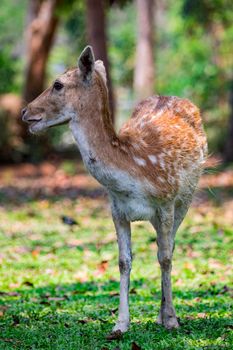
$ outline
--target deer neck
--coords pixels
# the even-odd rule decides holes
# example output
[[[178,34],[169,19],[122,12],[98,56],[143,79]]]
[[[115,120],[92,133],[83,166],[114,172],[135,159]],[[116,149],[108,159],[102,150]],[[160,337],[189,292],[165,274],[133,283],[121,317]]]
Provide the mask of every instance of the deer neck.
[[[104,184],[105,171],[111,163],[115,156],[114,155],[117,151],[117,147],[114,145],[118,142],[118,138],[114,129],[108,109],[102,105],[98,107],[96,103],[87,110],[77,112],[74,118],[70,122],[70,128],[78,146],[85,165],[91,174],[100,182]]]

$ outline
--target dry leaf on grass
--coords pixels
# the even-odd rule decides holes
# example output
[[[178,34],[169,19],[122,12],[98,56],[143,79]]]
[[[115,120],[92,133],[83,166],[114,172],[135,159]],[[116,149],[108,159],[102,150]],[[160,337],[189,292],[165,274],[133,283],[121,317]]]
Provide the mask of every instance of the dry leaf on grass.
[[[135,350],[142,350],[142,348],[134,342],[132,344],[132,348],[130,349]]]
[[[96,271],[93,272],[94,276],[99,276],[103,274],[104,274],[108,267],[108,260],[103,260],[98,266]]]
[[[12,296],[17,297],[15,296],[20,296],[20,293],[18,292],[1,292],[0,290],[0,295],[5,296]]]

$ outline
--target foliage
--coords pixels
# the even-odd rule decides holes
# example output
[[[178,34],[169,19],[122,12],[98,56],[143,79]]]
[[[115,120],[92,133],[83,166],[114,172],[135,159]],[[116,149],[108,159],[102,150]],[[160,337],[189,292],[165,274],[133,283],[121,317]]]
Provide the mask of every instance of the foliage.
[[[210,152],[217,151],[223,151],[227,132],[227,120],[229,113],[228,97],[229,89],[229,83],[232,78],[232,54],[230,49],[233,39],[231,0],[207,0],[201,1],[179,0],[175,1],[167,0],[157,2],[157,12],[155,18],[155,34],[156,40],[155,51],[156,81],[154,90],[156,94],[175,95],[189,98],[200,107],[203,114],[209,141]],[[118,120],[122,121],[129,117],[134,100],[132,91],[134,68],[137,26],[135,4],[131,1],[112,1],[107,1],[106,12],[107,18],[108,48],[111,64],[111,72],[118,101]],[[0,87],[0,93],[12,91],[21,92],[23,84],[24,54],[24,45],[25,39],[23,35],[28,4],[26,0],[20,1],[20,6],[18,0],[2,0],[0,4],[0,72],[2,79]],[[65,70],[67,66],[74,66],[81,51],[87,43],[85,23],[85,1],[72,0],[68,2],[62,0],[58,9],[60,24],[58,35],[48,63],[48,83]],[[65,128],[50,133],[53,145],[62,145]]]
[[[134,256],[130,294],[130,303],[132,324],[128,333],[119,341],[107,342],[105,337],[110,331],[117,316],[119,285],[118,258],[116,238],[107,203],[103,197],[92,199],[80,196],[74,200],[70,199],[72,191],[68,190],[66,195],[56,195],[56,186],[52,193],[48,184],[37,200],[39,192],[35,189],[32,193],[32,179],[37,183],[44,183],[44,179],[38,175],[39,168],[35,174],[31,165],[23,177],[22,167],[17,175],[9,169],[2,173],[1,187],[10,186],[8,191],[0,190],[0,239],[1,243],[0,316],[1,335],[0,340],[0,349],[73,350],[113,349],[130,350],[134,341],[142,350],[162,349],[183,350],[212,350],[231,349],[233,343],[230,310],[232,292],[231,285],[231,268],[230,253],[232,249],[232,218],[227,211],[210,201],[191,210],[177,236],[173,267],[174,301],[182,328],[170,332],[155,323],[160,304],[160,273],[156,257],[155,234],[151,226],[145,223],[133,223],[133,256]],[[58,177],[60,185],[65,179],[62,174],[64,170],[71,171],[71,164],[63,164],[61,168],[53,170],[44,165],[41,170],[51,185]],[[79,224],[72,226],[67,225],[60,219],[63,215],[73,217]],[[17,176],[19,181],[12,181],[12,177]],[[23,190],[26,179],[27,191]]]
[[[20,1],[20,6],[18,0],[2,0],[0,3],[0,77],[1,75],[0,93],[3,93],[15,91],[19,91],[17,72],[18,73],[22,74],[23,69],[22,64],[21,57],[22,51],[21,53],[22,48],[20,46],[21,42],[18,38],[22,39],[24,27],[23,23],[26,12],[26,0]],[[17,63],[21,60],[20,65]]]
[[[1,50],[0,53],[0,74],[1,78],[0,93],[6,93],[12,91],[14,78],[15,74],[15,64],[13,59],[7,51]]]
[[[156,67],[156,74],[155,93],[163,95],[176,95],[190,99],[198,105],[203,113],[205,123],[209,141],[210,152],[223,150],[227,128],[227,120],[229,113],[228,97],[229,83],[232,77],[232,56],[230,47],[233,39],[233,28],[229,25],[233,12],[226,10],[231,7],[228,1],[214,1],[196,2],[180,0],[175,2],[167,1],[165,5],[158,4],[155,28],[156,43],[155,47]],[[113,78],[117,85],[132,87],[135,53],[136,38],[135,34],[136,22],[136,16],[135,9],[131,3],[127,6],[116,15],[116,9],[111,10],[109,16],[111,25],[109,29],[111,59],[113,63]],[[200,15],[201,11],[199,5],[208,7],[208,26],[204,25]],[[122,108],[121,113],[125,113]]]
[[[191,0],[183,0],[182,13],[185,17],[187,16],[193,18],[196,22],[200,23],[203,27],[210,26],[215,22],[220,22],[226,25],[232,25],[232,4],[231,0],[196,0],[195,2]]]
[[[130,3],[122,9],[116,8],[110,9],[108,22],[112,24],[108,26],[109,36],[109,51],[111,63],[113,80],[117,86],[127,86],[132,88],[133,79],[134,63],[134,58],[136,38],[135,24],[136,13],[135,9],[134,4]]]

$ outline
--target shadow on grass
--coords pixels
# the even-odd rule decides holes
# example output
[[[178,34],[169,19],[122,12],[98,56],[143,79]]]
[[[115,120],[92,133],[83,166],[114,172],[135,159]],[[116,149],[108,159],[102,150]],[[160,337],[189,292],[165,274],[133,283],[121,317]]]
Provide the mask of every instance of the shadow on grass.
[[[103,282],[90,282],[70,284],[53,285],[36,288],[29,286],[18,289],[14,296],[9,293],[1,293],[2,300],[0,306],[1,313],[0,322],[0,349],[60,349],[64,350],[87,349],[115,349],[117,345],[121,349],[131,349],[131,342],[135,342],[143,349],[162,349],[166,350],[185,349],[230,349],[230,332],[233,326],[228,311],[230,304],[230,291],[225,289],[223,294],[221,285],[217,287],[219,294],[212,294],[210,290],[174,290],[175,303],[181,326],[178,330],[168,331],[155,323],[156,317],[159,310],[159,303],[160,293],[146,293],[145,280],[132,281],[131,287],[130,302],[132,323],[129,332],[123,336],[123,339],[114,341],[110,343],[106,341],[105,337],[111,330],[117,315],[119,283],[115,281]]]
[[[7,186],[1,187],[0,192],[0,205],[4,207],[4,206],[15,205],[21,205],[29,203],[36,200],[49,200],[51,203],[68,198],[69,199],[87,198],[95,199],[99,198],[103,198],[107,197],[106,191],[102,187],[94,188],[79,188],[74,186],[70,186],[62,189],[59,188],[54,190],[50,194],[47,188],[36,188],[28,186],[26,189],[24,188],[21,189],[16,186],[10,185],[12,186]]]

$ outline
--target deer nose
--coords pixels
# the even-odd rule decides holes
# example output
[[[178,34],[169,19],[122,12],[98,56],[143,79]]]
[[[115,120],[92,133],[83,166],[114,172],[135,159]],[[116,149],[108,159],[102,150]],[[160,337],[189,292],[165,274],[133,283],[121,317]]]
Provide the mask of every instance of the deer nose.
[[[21,112],[21,117],[24,122],[24,117],[26,113],[27,109],[26,107],[22,109]]]

